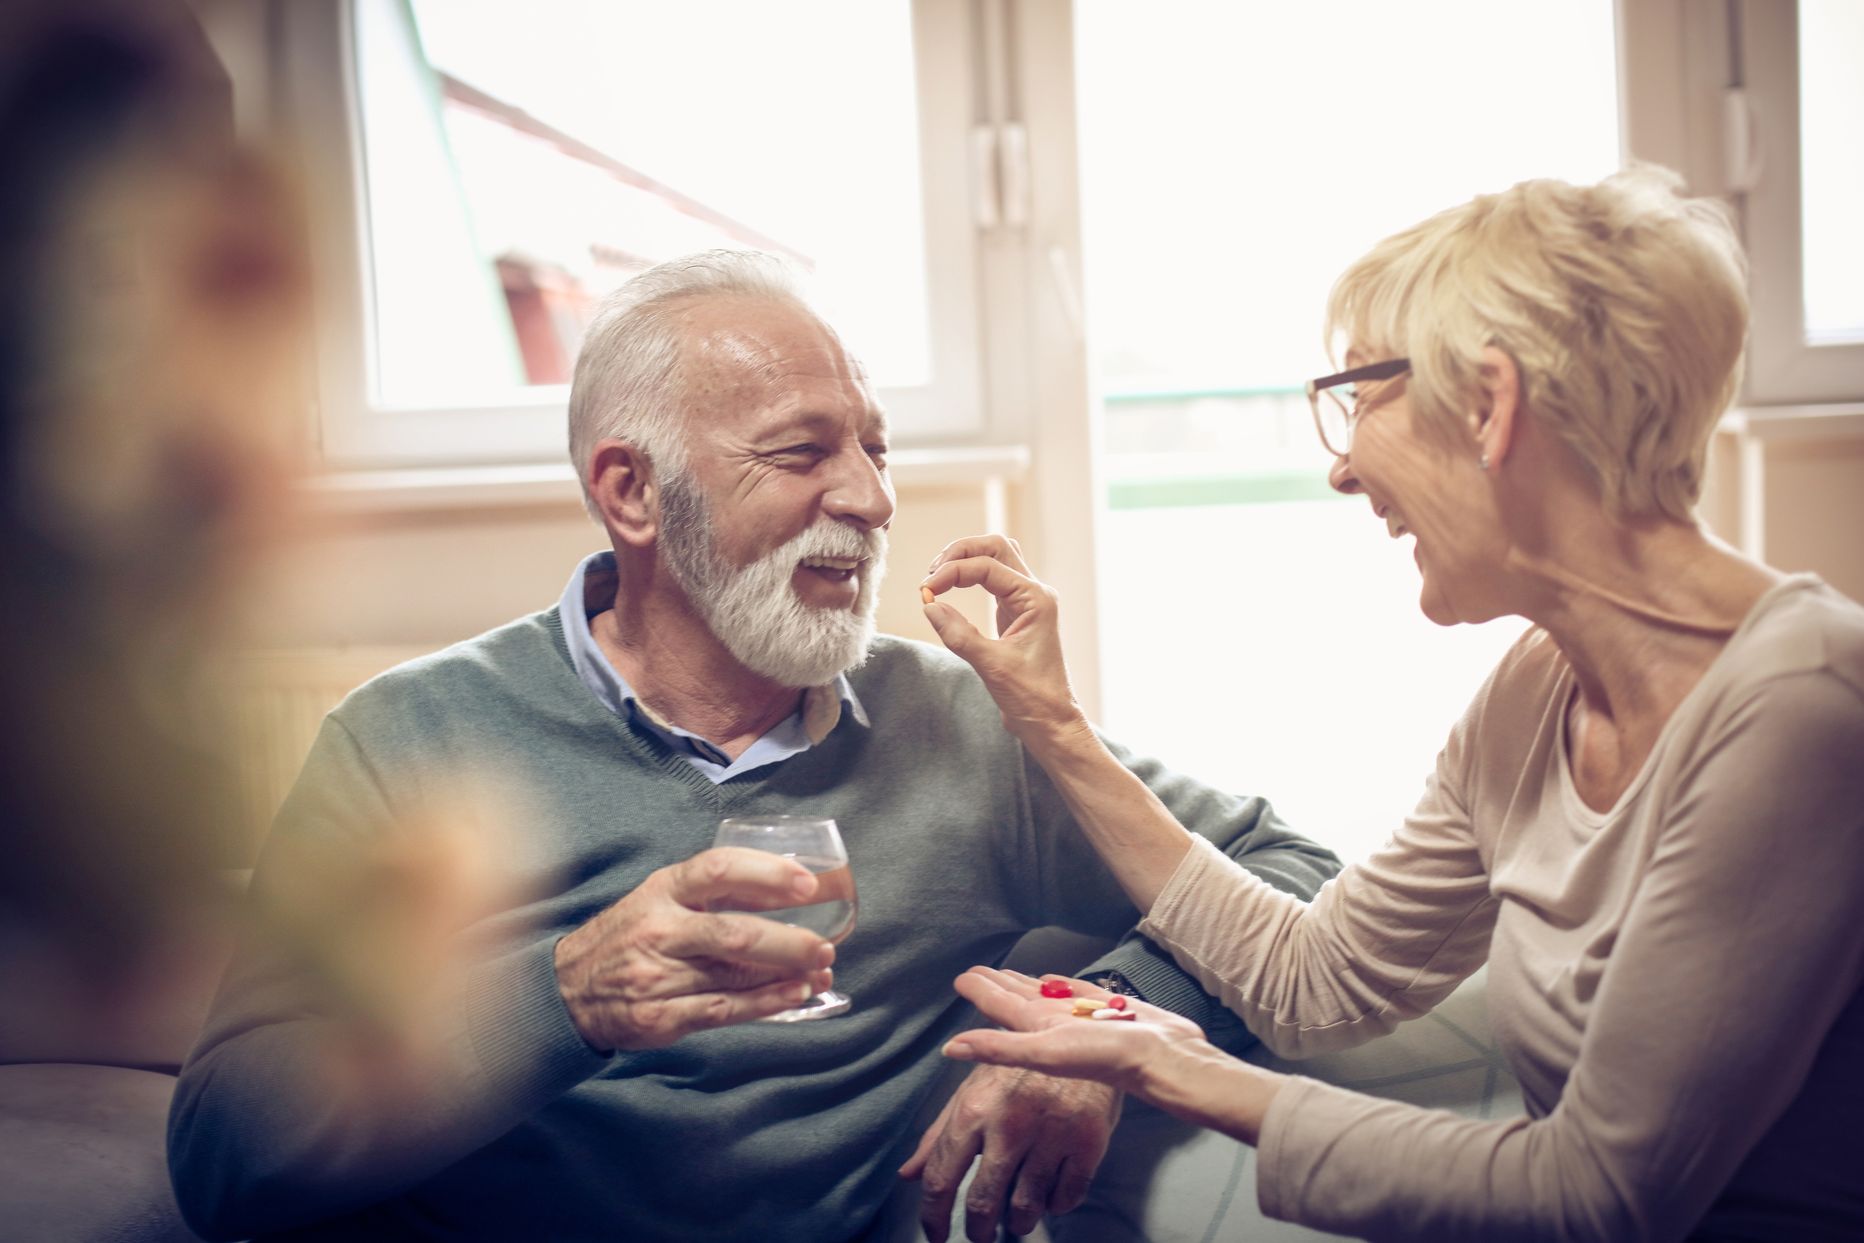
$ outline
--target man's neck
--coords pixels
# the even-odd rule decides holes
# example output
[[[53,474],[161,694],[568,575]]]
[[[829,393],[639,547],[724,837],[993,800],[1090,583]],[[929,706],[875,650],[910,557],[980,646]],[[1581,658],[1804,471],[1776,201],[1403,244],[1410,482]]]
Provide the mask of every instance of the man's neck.
[[[612,607],[590,619],[591,633],[601,651],[637,697],[660,720],[708,740],[734,760],[774,726],[798,710],[803,691],[782,686],[745,668],[717,639],[674,583],[631,581],[623,571]]]

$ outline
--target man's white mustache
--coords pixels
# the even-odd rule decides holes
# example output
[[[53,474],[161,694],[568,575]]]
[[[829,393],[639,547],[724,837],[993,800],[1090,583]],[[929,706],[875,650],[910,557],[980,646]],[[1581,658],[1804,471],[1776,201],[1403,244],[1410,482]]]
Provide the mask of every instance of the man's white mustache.
[[[824,517],[795,537],[779,551],[786,560],[793,556],[797,560],[814,557],[861,558],[877,562],[884,554],[884,537],[879,529],[860,529],[834,519]]]

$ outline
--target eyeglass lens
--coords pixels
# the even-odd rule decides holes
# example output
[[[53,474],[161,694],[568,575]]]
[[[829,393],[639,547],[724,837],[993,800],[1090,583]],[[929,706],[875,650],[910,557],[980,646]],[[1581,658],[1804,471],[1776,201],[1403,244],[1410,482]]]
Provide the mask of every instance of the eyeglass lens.
[[[1354,421],[1354,409],[1356,402],[1355,386],[1349,384],[1322,390],[1318,395],[1316,412],[1319,419],[1322,438],[1326,446],[1337,455],[1344,457],[1350,450]]]

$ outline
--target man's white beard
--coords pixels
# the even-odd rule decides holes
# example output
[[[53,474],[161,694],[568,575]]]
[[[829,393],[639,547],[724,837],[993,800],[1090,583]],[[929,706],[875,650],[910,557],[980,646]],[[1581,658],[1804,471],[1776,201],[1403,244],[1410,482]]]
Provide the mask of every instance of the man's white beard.
[[[716,551],[706,502],[691,480],[676,480],[662,485],[660,546],[668,568],[712,632],[742,666],[783,686],[805,688],[825,684],[864,661],[874,630],[874,613],[888,545],[883,529],[862,529],[826,516],[784,544],[743,568],[730,566]],[[801,561],[811,557],[866,558],[860,568],[856,602],[851,609],[810,607],[798,594],[791,580]]]

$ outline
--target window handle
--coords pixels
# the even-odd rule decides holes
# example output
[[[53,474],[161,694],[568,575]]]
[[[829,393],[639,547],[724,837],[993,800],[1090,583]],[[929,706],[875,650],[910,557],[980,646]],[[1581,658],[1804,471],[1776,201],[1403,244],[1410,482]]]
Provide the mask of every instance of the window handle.
[[[979,231],[991,231],[1001,226],[1016,229],[1026,227],[1029,218],[1030,184],[1027,129],[1019,122],[1006,122],[1001,124],[979,123],[971,130],[970,143],[974,219]]]
[[[1000,125],[998,155],[1000,206],[1003,223],[1010,228],[1022,228],[1028,224],[1031,188],[1027,129],[1021,122],[1011,121]]]
[[[1763,154],[1751,99],[1744,87],[1728,87],[1723,92],[1723,171],[1725,192],[1733,194],[1749,193],[1758,187],[1763,169]]]
[[[971,179],[974,219],[977,228],[981,231],[995,230],[1001,222],[999,177],[997,156],[998,134],[995,125],[984,123],[973,126],[970,137]]]

